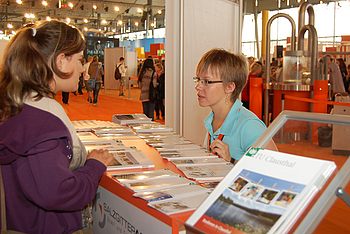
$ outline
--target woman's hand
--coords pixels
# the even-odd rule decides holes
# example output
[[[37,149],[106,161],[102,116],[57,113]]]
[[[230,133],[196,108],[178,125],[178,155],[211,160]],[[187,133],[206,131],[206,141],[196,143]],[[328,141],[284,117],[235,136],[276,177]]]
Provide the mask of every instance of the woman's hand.
[[[218,139],[215,139],[210,146],[211,152],[217,155],[225,160],[229,162],[231,161],[231,158],[229,150],[229,146],[225,143],[222,141]]]
[[[106,150],[100,149],[97,150],[93,150],[87,154],[87,159],[94,159],[102,163],[106,166],[107,166],[114,160],[114,156]]]

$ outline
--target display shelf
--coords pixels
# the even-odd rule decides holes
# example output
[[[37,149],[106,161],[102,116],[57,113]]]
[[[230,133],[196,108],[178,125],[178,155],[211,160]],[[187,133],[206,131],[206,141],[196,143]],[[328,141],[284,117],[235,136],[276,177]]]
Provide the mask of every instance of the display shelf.
[[[184,231],[183,224],[188,217],[192,214],[192,211],[171,215],[166,215],[159,211],[148,206],[146,201],[139,198],[133,197],[133,191],[124,186],[114,179],[112,177],[113,171],[109,171],[103,175],[98,189],[95,203],[93,208],[94,232],[95,234],[104,233],[153,233],[157,230],[157,233],[181,233]],[[142,140],[126,140],[122,142],[127,146],[134,146],[145,154],[154,162],[156,170],[166,168],[175,172],[180,175],[184,175],[173,164],[161,158],[158,152],[153,148],[149,146]],[[128,172],[137,170],[127,170]]]

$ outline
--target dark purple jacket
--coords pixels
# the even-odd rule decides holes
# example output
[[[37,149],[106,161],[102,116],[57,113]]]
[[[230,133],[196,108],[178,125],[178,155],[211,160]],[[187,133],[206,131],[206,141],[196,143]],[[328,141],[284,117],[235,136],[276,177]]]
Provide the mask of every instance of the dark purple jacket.
[[[18,114],[0,125],[0,162],[4,183],[6,198],[7,226],[9,230],[15,230],[27,233],[71,233],[81,228],[82,224],[81,210],[94,198],[100,178],[106,169],[104,165],[96,160],[87,160],[85,166],[71,172],[68,168],[72,154],[71,145],[71,138],[68,130],[61,120],[52,114],[24,104],[23,110]]]

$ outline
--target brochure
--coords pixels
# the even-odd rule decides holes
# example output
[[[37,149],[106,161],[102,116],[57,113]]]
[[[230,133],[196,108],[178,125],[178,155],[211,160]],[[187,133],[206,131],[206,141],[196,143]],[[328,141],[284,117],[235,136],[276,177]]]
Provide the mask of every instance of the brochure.
[[[169,199],[162,201],[152,202],[148,203],[149,206],[154,208],[165,214],[170,215],[178,213],[182,213],[188,211],[194,210],[198,208],[201,203],[208,197],[208,193],[199,193],[201,194],[197,194],[189,196],[178,198]]]
[[[116,114],[112,116],[112,120],[113,122],[118,124],[125,125],[139,123],[147,123],[152,121],[152,119],[147,117],[145,114]]]
[[[171,135],[169,136],[157,137],[153,137],[143,138],[147,144],[151,145],[162,144],[191,144],[192,142],[188,140],[183,137],[181,137],[177,135]]]
[[[194,184],[194,182],[180,176],[176,176],[178,177],[171,177],[159,178],[147,179],[139,181],[136,181],[121,183],[135,192],[140,192],[153,191],[167,188],[180,186],[185,185]]]
[[[128,127],[126,126],[119,126],[121,127],[105,128],[101,128],[93,129],[93,131],[96,135],[99,134],[112,134],[129,133],[133,131]]]
[[[107,171],[114,170],[126,169],[137,168],[154,168],[154,166],[153,162],[146,157],[141,151],[134,150],[131,150],[127,151],[108,151],[113,154],[114,158],[113,162],[107,167]]]
[[[226,163],[228,162],[223,159],[216,156],[211,156],[213,157],[205,158],[197,158],[187,159],[183,159],[175,158],[177,159],[172,159],[171,162],[177,166],[189,166],[193,165],[197,166],[199,165],[218,164],[228,164]]]
[[[162,152],[166,151],[181,150],[189,150],[204,149],[200,146],[195,144],[164,144],[160,143],[158,144],[152,144],[151,146],[155,148],[157,151]]]
[[[190,150],[183,150],[179,149],[173,150],[161,151],[159,152],[161,156],[162,157],[168,160],[183,159],[203,158],[206,158],[217,157],[217,156],[204,149],[200,148],[202,149]]]
[[[120,182],[128,182],[137,181],[154,178],[158,178],[163,177],[161,178],[173,176],[177,177],[179,175],[167,169],[162,169],[160,170],[142,171],[138,172],[120,173],[115,173],[111,175],[112,177]]]
[[[75,120],[77,121],[72,121],[72,123],[75,128],[77,132],[86,131],[90,132],[92,129],[103,128],[118,127],[121,125],[112,122],[110,121],[92,120]]]
[[[205,181],[217,181],[222,180],[233,167],[233,164],[229,163],[225,163],[227,164],[220,164],[198,165],[178,165],[177,168],[183,172],[187,178],[195,180],[200,182]]]
[[[240,231],[251,233],[287,233],[291,228],[313,197],[321,188],[336,168],[334,162],[299,156],[274,151],[252,148],[238,162],[224,179],[220,183],[203,203],[186,222],[186,224],[206,233],[228,233]]]
[[[198,185],[184,185],[186,186],[182,186],[173,188],[162,189],[150,192],[145,192],[137,193],[133,194],[133,196],[141,198],[147,201],[147,202],[151,202],[162,201],[175,198],[180,198],[194,195],[204,193],[210,194],[210,190],[202,187]]]
[[[86,141],[82,141],[82,142],[85,147],[86,151],[91,151],[95,149],[105,149],[110,151],[115,150],[125,149],[129,149],[131,147],[126,147],[122,142],[118,141],[111,140],[107,139],[102,139],[100,138],[96,140]]]
[[[149,122],[151,123],[136,124],[128,125],[137,133],[143,133],[147,132],[149,133],[166,132],[172,132],[173,130],[173,129],[164,125],[160,124],[156,122]]]

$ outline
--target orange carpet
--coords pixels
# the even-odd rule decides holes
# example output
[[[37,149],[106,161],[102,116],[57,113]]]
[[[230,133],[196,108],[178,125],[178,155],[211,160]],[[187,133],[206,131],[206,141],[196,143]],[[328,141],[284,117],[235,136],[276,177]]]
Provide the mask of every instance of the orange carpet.
[[[87,94],[85,89],[83,95],[75,95],[70,92],[68,104],[62,104],[62,98],[61,93],[57,93],[56,100],[61,103],[70,119],[73,120],[82,120],[86,119],[97,120],[106,120],[111,121],[113,113],[114,114],[143,113],[142,107],[142,103],[139,101],[140,89],[136,88],[131,88],[130,91],[126,91],[124,96],[119,96],[119,90],[107,90],[101,89],[99,96],[97,106],[88,103],[87,98]],[[158,120],[156,121],[164,124],[164,120]]]

